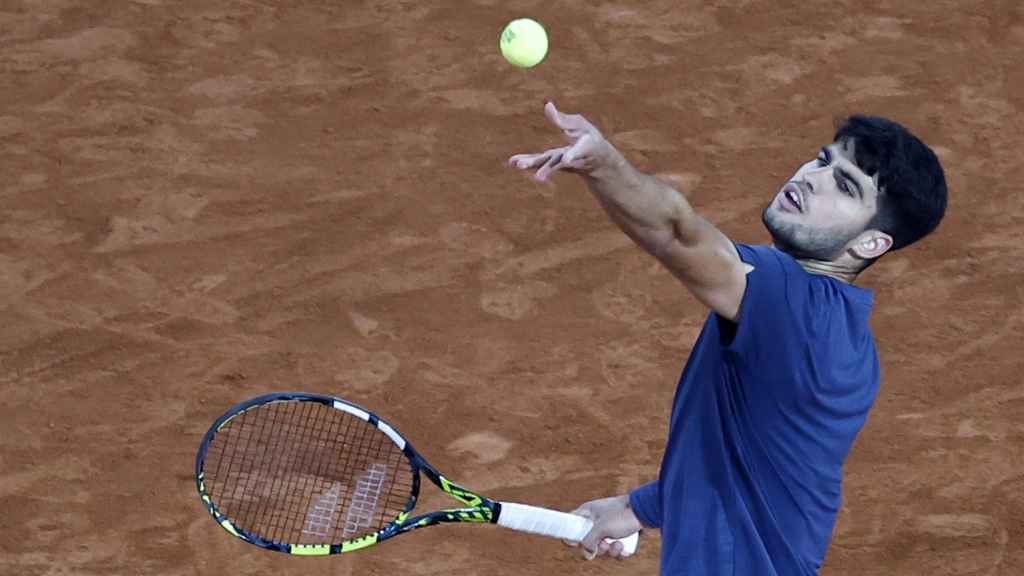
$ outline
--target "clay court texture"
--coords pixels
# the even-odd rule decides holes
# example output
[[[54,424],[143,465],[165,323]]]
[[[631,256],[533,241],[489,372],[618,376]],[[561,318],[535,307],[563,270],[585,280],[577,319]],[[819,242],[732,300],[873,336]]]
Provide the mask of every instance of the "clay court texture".
[[[8,1],[0,9],[0,575],[127,575],[656,574],[660,540],[649,531],[633,559],[587,563],[557,541],[468,524],[430,528],[352,555],[306,560],[257,549],[227,535],[202,509],[192,478],[195,450],[211,420],[235,402],[264,392],[298,390],[342,396],[387,416],[441,471],[490,496],[569,510],[584,500],[623,492],[657,474],[676,381],[707,311],[611,223],[577,178],[565,174],[546,186],[504,166],[508,156],[562,144],[541,113],[545,98],[591,119],[637,166],[676,183],[700,212],[739,242],[767,243],[759,212],[794,169],[831,138],[834,117],[857,112],[892,116],[933,145],[945,165],[952,195],[947,218],[933,237],[885,258],[859,281],[877,292],[873,322],[884,368],[881,393],[846,467],[845,501],[822,575],[1017,576],[1024,573],[1024,193],[1022,187],[1024,116],[1024,4],[1017,1],[692,1],[360,0]],[[503,60],[496,45],[503,25],[521,15],[542,20],[551,35],[551,53],[535,70],[517,70]]]

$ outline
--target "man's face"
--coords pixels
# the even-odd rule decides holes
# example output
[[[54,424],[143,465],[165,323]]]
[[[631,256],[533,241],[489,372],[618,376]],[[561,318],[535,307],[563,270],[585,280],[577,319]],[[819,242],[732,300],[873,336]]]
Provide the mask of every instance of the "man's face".
[[[831,261],[839,257],[865,229],[877,211],[879,194],[876,180],[866,174],[854,163],[855,140],[831,143],[822,148],[816,159],[802,165],[783,187],[764,211],[762,218],[777,247],[795,257]]]

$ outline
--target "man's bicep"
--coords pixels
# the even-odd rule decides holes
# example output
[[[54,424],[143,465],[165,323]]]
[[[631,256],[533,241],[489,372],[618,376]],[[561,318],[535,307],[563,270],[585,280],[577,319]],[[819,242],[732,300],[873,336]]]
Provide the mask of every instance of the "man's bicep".
[[[656,256],[687,288],[700,301],[721,317],[735,322],[738,318],[747,282],[746,275],[754,268],[742,260],[734,243],[711,223],[698,216],[697,229],[690,240],[685,242],[678,239],[668,242]]]

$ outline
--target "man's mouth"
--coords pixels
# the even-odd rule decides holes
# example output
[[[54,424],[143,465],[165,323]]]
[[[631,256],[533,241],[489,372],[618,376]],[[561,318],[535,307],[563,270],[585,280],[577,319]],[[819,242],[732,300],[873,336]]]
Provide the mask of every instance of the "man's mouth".
[[[783,189],[784,203],[792,209],[802,213],[804,210],[804,202],[798,186],[791,182],[786,185]]]

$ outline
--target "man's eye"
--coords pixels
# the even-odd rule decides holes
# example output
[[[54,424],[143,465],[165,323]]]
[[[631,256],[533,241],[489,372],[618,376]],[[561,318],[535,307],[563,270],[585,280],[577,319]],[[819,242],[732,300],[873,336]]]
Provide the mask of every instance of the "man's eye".
[[[839,187],[841,191],[847,194],[852,196],[852,191],[850,186],[848,182],[844,179],[840,179]]]

